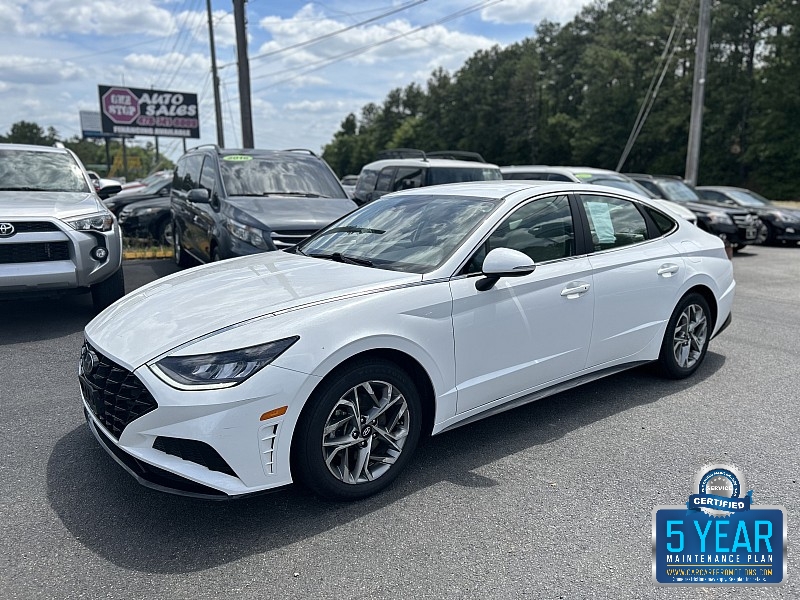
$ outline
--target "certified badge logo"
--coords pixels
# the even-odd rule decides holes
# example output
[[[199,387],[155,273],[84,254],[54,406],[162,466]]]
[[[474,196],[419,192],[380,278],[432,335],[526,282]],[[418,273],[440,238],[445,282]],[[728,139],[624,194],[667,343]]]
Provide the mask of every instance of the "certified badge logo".
[[[748,586],[781,585],[785,580],[786,574],[787,530],[785,509],[781,506],[753,505],[753,490],[747,491],[742,471],[735,466],[727,464],[707,464],[695,474],[688,502],[683,505],[656,507],[653,512],[652,536],[653,554],[652,576],[658,585],[727,586]]]

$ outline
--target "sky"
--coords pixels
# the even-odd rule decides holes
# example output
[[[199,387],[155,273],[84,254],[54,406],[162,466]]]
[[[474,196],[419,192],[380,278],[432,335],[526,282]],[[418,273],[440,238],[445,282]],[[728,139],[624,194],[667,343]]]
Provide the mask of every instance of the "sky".
[[[534,34],[536,24],[545,19],[564,24],[573,18],[587,0],[329,0],[322,2],[279,0],[249,0],[246,5],[255,147],[262,148],[307,148],[320,153],[349,113],[360,114],[361,107],[370,102],[381,103],[390,90],[414,82],[424,86],[431,72],[440,66],[453,73],[477,50],[512,44]],[[120,85],[199,94],[200,140],[187,140],[187,146],[217,142],[205,0],[0,0],[0,134],[6,134],[13,123],[24,120],[55,127],[63,140],[80,134],[79,110],[99,111],[98,85]],[[214,31],[220,76],[225,146],[242,146],[232,0],[212,0]],[[183,152],[181,139],[160,137],[160,150],[175,160]],[[142,136],[132,142],[141,144],[154,139]]]

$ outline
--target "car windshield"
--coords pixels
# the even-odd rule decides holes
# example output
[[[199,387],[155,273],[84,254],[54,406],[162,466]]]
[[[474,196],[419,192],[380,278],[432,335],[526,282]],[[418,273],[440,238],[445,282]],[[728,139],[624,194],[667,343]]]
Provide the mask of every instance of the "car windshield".
[[[428,185],[437,185],[441,184],[465,182],[502,180],[502,175],[498,168],[442,167],[431,167],[428,171]]]
[[[162,188],[167,185],[171,184],[171,179],[165,179],[162,177],[156,181],[149,184],[144,187],[139,188],[134,190],[136,194],[143,195],[154,195],[159,193]]]
[[[221,173],[227,193],[232,196],[278,196],[285,195],[303,197],[347,198],[347,196],[334,176],[319,159],[299,155],[287,157],[279,156],[226,155],[221,157]]]
[[[0,191],[32,191],[55,192],[90,192],[89,188],[81,169],[72,156],[64,152],[51,152],[22,150],[0,149]]]
[[[730,190],[726,193],[731,197],[739,204],[743,206],[754,207],[772,206],[772,202],[753,192],[737,190]]]
[[[413,195],[385,196],[348,215],[299,245],[297,250],[306,255],[368,265],[378,268],[415,273],[426,273],[441,265],[499,204],[499,200],[475,197],[448,196],[419,193]]]
[[[682,181],[675,179],[662,179],[657,182],[662,190],[663,190],[667,200],[682,202],[690,202],[699,201],[699,198],[693,189],[688,186]]]

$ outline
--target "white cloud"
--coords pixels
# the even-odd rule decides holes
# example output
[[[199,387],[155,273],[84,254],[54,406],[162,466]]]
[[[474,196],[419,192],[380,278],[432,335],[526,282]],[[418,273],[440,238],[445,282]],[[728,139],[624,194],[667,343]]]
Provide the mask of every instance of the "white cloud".
[[[345,110],[350,104],[341,100],[319,100],[317,101],[305,100],[298,102],[289,102],[284,105],[284,109],[291,111],[299,111],[309,113],[316,113],[325,112],[333,110]]]
[[[133,2],[122,2],[115,0],[39,0],[32,2],[13,0],[24,12],[23,17],[16,21],[18,33],[24,33],[40,35],[65,32],[114,36],[136,33],[164,36],[173,30],[173,18],[170,12],[156,5],[153,0],[137,0]]]
[[[5,55],[0,57],[0,80],[15,84],[32,84],[41,85],[56,84],[63,81],[81,79],[86,78],[87,70],[73,63],[56,59],[47,59],[37,58],[20,55]]]
[[[209,59],[206,55],[199,53],[184,54],[176,52],[172,52],[160,55],[133,53],[128,55],[123,59],[126,67],[144,71],[157,72],[180,73],[195,72],[193,73],[208,71],[210,67]]]
[[[554,2],[547,0],[507,0],[481,10],[481,16],[484,20],[493,23],[512,25],[522,23],[538,23],[543,19],[564,24],[573,18],[587,2],[587,0],[561,0]]]

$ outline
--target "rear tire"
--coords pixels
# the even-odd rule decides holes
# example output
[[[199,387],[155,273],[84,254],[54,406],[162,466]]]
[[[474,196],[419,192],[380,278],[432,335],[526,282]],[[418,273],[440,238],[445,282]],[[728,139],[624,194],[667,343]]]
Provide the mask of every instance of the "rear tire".
[[[93,306],[96,312],[100,312],[121,298],[125,295],[124,278],[122,266],[115,273],[108,278],[92,286],[91,287]]]
[[[697,293],[690,293],[682,298],[676,307],[667,325],[658,362],[664,375],[674,379],[681,379],[691,376],[699,367],[705,357],[713,326],[711,322],[711,313],[707,302],[703,296]]]
[[[358,500],[379,492],[389,486],[409,461],[419,440],[422,421],[421,402],[417,388],[407,373],[394,363],[381,359],[366,359],[348,366],[325,380],[308,401],[295,430],[292,449],[292,468],[297,480],[323,498],[338,500]]]

